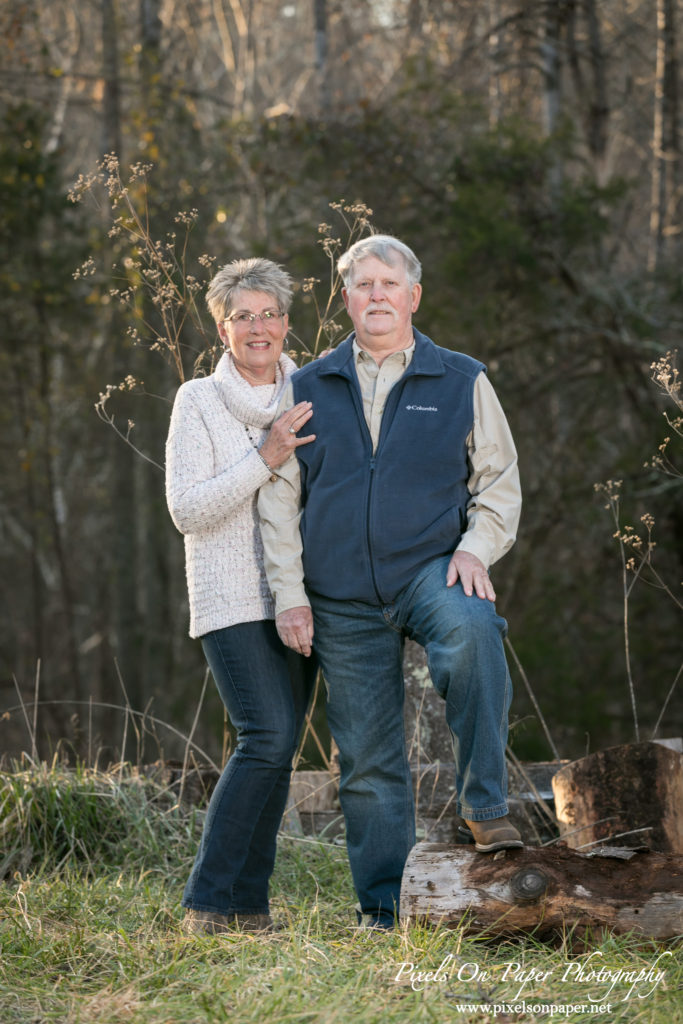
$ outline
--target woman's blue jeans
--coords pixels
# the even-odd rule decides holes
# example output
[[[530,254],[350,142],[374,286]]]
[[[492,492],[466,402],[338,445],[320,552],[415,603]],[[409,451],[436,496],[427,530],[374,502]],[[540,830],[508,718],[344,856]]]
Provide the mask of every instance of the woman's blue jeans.
[[[292,763],[315,678],[316,659],[306,659],[283,647],[272,620],[243,623],[208,633],[201,638],[203,650],[237,736],[236,747],[212,794],[196,859],[182,899],[183,907],[221,913],[269,913],[268,885],[275,863],[277,833],[287,801]]]
[[[456,812],[470,820],[486,820],[506,815],[507,777],[505,757],[511,685],[503,648],[506,625],[489,600],[466,596],[459,582],[451,588],[446,588],[447,557],[430,562],[390,605],[374,605],[353,601],[336,601],[310,593],[314,616],[315,646],[326,681],[328,725],[340,751],[340,801],[345,816],[349,859],[362,913],[371,915],[379,924],[391,924],[398,909],[402,872],[408,854],[415,841],[415,817],[410,773],[406,752],[403,712],[404,688],[402,665],[404,637],[409,636],[425,648],[432,683],[445,702],[446,719],[453,736],[457,795]]]

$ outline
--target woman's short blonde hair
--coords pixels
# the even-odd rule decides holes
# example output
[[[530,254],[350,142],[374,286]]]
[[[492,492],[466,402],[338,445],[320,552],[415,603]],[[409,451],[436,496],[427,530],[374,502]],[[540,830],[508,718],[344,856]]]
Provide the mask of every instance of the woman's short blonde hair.
[[[240,291],[259,291],[271,295],[277,308],[284,313],[288,312],[292,300],[293,284],[291,277],[282,267],[265,258],[251,258],[232,261],[224,266],[215,274],[208,287],[206,298],[208,308],[214,320],[219,323],[226,318],[233,307],[235,294]]]

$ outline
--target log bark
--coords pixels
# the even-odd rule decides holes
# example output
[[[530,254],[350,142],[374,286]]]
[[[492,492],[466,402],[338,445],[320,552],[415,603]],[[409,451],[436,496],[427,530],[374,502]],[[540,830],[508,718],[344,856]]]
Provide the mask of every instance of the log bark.
[[[454,927],[464,924],[468,931],[498,935],[530,931],[541,937],[572,931],[575,936],[600,930],[621,934],[630,932],[664,941],[683,932],[683,858],[676,855],[613,849],[588,855],[576,853],[562,845],[551,847],[528,847],[491,854],[479,854],[468,848],[454,845],[419,843],[411,851],[404,870],[400,900],[401,920],[419,920]]]
[[[573,849],[587,849],[598,844],[639,847],[643,846],[663,852],[683,854],[683,754],[655,741],[607,748],[566,765],[553,776],[552,783],[561,838]]]

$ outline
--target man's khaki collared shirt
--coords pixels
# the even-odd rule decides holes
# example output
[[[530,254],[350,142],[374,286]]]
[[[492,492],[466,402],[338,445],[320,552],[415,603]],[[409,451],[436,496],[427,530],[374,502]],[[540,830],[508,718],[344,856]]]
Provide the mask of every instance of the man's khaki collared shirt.
[[[474,412],[473,427],[467,439],[469,470],[468,489],[472,497],[467,508],[468,526],[456,548],[479,557],[486,569],[505,554],[514,543],[521,509],[521,494],[515,446],[503,410],[485,373],[481,372],[475,380],[473,399]],[[264,547],[266,575],[275,600],[276,614],[310,603],[305,591],[299,524],[302,510],[299,462],[293,454],[260,490],[258,503]],[[379,367],[370,353],[362,349],[354,338],[353,346],[355,366],[363,402],[364,415],[375,450],[377,446],[385,403],[392,387],[402,377],[413,356],[415,345],[387,356]],[[294,405],[293,390],[290,382],[280,402],[278,416]]]

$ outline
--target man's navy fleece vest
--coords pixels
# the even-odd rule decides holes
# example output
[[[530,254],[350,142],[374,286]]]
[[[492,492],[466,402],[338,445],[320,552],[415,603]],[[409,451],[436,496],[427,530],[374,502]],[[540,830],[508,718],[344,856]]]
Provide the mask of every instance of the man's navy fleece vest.
[[[473,424],[473,387],[484,365],[464,355],[437,347],[430,339],[414,330],[416,346],[410,365],[388,395],[382,419],[380,437],[374,457],[355,369],[351,335],[333,353],[298,370],[292,378],[295,402],[311,400],[314,412],[304,431],[317,434],[316,441],[296,449],[301,471],[303,510],[301,525],[305,581],[311,590],[333,599],[358,600],[374,604],[390,603],[428,561],[453,552],[466,525],[468,467],[466,441]]]

